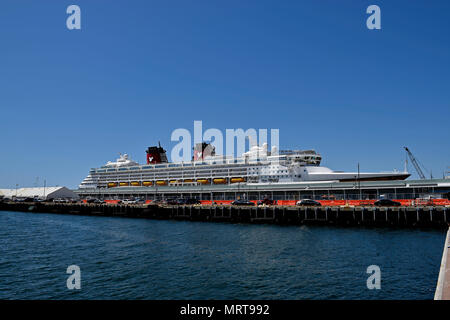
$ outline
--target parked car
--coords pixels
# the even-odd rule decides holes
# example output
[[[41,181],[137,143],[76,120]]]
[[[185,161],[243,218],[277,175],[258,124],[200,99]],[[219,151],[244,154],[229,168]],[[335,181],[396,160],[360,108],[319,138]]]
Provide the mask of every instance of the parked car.
[[[146,200],[145,199],[137,198],[135,200],[137,205],[138,204],[145,204],[146,202]]]
[[[96,198],[87,198],[86,201],[87,203],[91,203],[100,204],[105,203],[104,201]]]
[[[14,202],[33,202],[34,200],[34,198],[28,197],[24,197],[20,198],[16,198],[15,197]]]
[[[247,200],[237,199],[239,200],[236,200],[232,202],[231,201],[231,205],[242,206],[252,206],[256,205],[252,202]]]
[[[56,203],[69,203],[69,200],[68,199],[60,198],[57,198],[53,199],[53,202]]]
[[[270,198],[266,198],[258,202],[258,205],[275,205],[276,203],[276,201],[274,200],[268,199]]]
[[[122,200],[122,203],[125,204],[136,204],[137,202],[136,200],[132,199],[126,199]]]
[[[374,202],[374,206],[381,206],[385,207],[394,206],[401,206],[401,203],[399,202],[388,199],[381,199]]]
[[[158,199],[151,201],[151,204],[156,205],[163,205],[167,204],[167,201],[162,199]]]
[[[310,199],[304,199],[297,201],[296,205],[303,206],[321,206],[321,203],[317,201]]]
[[[122,204],[122,200],[114,199],[107,199],[103,201],[107,204],[114,205]]]
[[[178,199],[172,198],[171,199],[167,199],[166,204],[171,205],[178,205],[179,203],[178,204]]]

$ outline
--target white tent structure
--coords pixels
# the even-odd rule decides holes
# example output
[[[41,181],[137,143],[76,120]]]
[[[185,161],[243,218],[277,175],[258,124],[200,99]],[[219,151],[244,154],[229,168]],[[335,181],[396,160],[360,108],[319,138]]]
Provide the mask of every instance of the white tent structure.
[[[0,189],[0,197],[9,198],[11,199],[15,197],[20,198],[34,198],[45,199],[66,198],[70,198],[77,199],[79,198],[77,194],[65,187],[39,187],[37,188],[29,188],[7,189]]]

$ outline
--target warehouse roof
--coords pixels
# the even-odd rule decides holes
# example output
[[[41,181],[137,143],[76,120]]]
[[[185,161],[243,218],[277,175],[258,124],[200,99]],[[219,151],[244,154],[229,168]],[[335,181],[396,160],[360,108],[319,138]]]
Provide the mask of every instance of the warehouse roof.
[[[0,196],[9,198],[16,197],[30,197],[32,198],[37,197],[41,198],[56,197],[62,197],[67,198],[71,197],[75,198],[78,196],[74,192],[65,187],[37,187],[35,188],[29,188],[7,189],[0,189]]]

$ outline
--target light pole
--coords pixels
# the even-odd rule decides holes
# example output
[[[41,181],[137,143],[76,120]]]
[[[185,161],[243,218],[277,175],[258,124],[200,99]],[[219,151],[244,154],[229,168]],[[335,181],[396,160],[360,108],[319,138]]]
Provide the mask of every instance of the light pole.
[[[362,200],[361,186],[360,181],[360,166],[358,162],[358,182],[359,196],[359,200]]]
[[[240,182],[238,182],[238,190],[237,197],[235,198],[240,199]]]

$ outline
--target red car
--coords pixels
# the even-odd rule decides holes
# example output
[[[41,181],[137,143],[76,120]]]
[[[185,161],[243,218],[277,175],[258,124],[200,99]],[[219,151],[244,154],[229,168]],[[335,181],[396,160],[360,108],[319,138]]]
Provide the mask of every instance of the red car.
[[[271,200],[271,199],[266,198],[258,202],[258,205],[275,205],[276,203],[276,201],[275,200]]]

